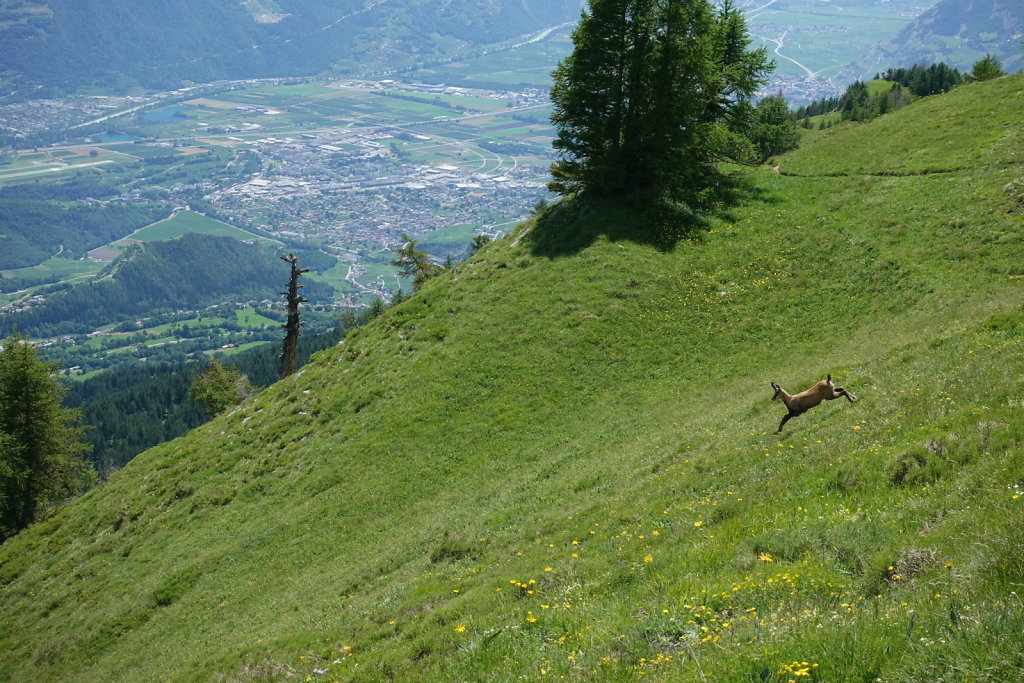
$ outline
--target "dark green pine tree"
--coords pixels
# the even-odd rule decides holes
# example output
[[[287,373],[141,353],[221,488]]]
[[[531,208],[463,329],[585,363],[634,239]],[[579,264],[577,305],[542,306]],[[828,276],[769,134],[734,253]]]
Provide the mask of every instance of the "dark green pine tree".
[[[750,51],[745,22],[740,12],[728,0],[716,11],[708,0],[592,0],[573,34],[574,50],[554,71],[552,121],[559,133],[554,144],[561,158],[552,166],[551,190],[564,195],[582,191],[601,195],[644,193],[672,196],[686,195],[715,177],[714,166],[718,161],[749,155],[750,145],[741,132],[748,128],[753,109],[749,101],[772,66],[763,48]]]
[[[784,98],[780,95],[766,97],[759,101],[754,111],[753,122],[749,136],[756,149],[758,160],[762,163],[772,156],[797,148],[799,141],[796,122],[790,113]],[[888,95],[883,95],[882,102],[889,102]]]
[[[209,418],[215,416],[229,406],[237,404],[255,393],[255,389],[246,377],[236,368],[226,367],[216,359],[212,358],[208,361],[205,371],[195,377],[189,387],[188,398],[200,407]]]
[[[982,81],[1000,77],[1006,75],[999,60],[993,55],[987,53],[984,57],[973,64],[970,75],[970,79],[974,81]]]
[[[0,539],[6,538],[31,524],[46,506],[66,499],[78,493],[95,479],[95,474],[83,457],[89,448],[82,441],[82,428],[74,425],[78,418],[78,412],[61,408],[61,400],[66,389],[52,378],[55,365],[41,361],[34,350],[20,335],[4,340],[0,358]]]
[[[302,269],[297,266],[297,257],[290,253],[287,257],[282,255],[280,258],[290,264],[290,274],[287,292],[283,293],[286,297],[287,307],[287,318],[284,327],[286,331],[281,357],[281,379],[288,377],[295,371],[299,335],[301,324],[299,310],[299,304],[309,301],[304,297],[299,295],[298,290],[304,287],[298,284],[298,278],[310,269]]]
[[[552,121],[558,132],[554,145],[562,157],[551,168],[553,179],[549,186],[555,193],[568,194],[586,189],[599,192],[613,188],[620,191],[631,182],[631,172],[637,163],[630,159],[626,134],[626,119],[635,120],[647,112],[639,109],[647,103],[633,96],[634,86],[650,71],[650,34],[642,27],[652,22],[654,0],[591,0],[589,13],[584,12],[573,34],[574,51],[554,70],[551,96],[554,106]]]

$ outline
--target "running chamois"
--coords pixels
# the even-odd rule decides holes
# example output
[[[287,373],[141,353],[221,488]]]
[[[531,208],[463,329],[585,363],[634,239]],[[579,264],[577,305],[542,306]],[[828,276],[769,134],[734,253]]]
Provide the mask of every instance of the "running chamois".
[[[775,392],[771,400],[781,400],[789,411],[782,419],[776,433],[781,433],[783,425],[790,419],[799,415],[818,405],[824,400],[831,400],[845,396],[851,403],[857,398],[841,387],[834,387],[829,373],[826,380],[820,381],[811,388],[798,394],[790,395],[775,383],[771,381],[771,385]]]

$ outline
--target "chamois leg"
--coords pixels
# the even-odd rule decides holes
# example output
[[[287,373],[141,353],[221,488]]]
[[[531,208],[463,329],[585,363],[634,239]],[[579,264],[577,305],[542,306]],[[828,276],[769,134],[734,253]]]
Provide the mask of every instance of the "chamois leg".
[[[845,396],[849,402],[854,402],[857,398],[851,394],[843,388],[838,387],[834,390],[837,396]]]
[[[793,417],[799,414],[790,412],[785,415],[782,419],[776,432],[776,434],[781,433],[783,426],[787,421]]]

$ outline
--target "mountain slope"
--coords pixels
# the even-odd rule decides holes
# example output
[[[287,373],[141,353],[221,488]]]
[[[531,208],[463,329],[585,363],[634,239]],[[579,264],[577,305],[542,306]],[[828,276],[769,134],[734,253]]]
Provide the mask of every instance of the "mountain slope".
[[[173,90],[185,81],[206,82],[223,79],[316,75],[336,65],[344,74],[390,70],[440,58],[449,58],[476,47],[498,42],[578,18],[579,0],[449,0],[442,4],[425,0],[280,0],[248,3],[202,0],[182,0],[139,3],[128,0],[49,0],[46,11],[0,27],[0,74],[6,72],[23,91],[36,84],[71,91],[91,83],[121,90],[136,86]],[[269,5],[275,12],[261,12]]]
[[[831,128],[780,161],[784,175],[755,171],[735,179],[740,199],[694,225],[612,204],[556,206],[320,355],[300,373],[187,436],[142,454],[105,484],[0,547],[0,677],[65,680],[502,680],[556,676],[622,681],[645,673],[669,680],[937,680],[952,670],[1003,681],[1020,676],[1024,662],[1019,639],[1024,610],[1013,592],[1024,569],[1024,454],[1019,389],[1024,373],[1024,241],[1020,128],[996,123],[1024,120],[1024,77],[1014,77],[954,90],[859,127]],[[773,434],[784,410],[770,400],[769,380],[799,391],[828,373],[861,400],[822,405]],[[948,169],[933,168],[946,126],[955,127],[961,142]],[[837,149],[857,164],[829,170]],[[908,160],[885,130],[922,156]]]
[[[167,216],[168,207],[160,204],[98,207],[80,205],[67,208],[50,202],[30,199],[0,199],[0,269],[13,269],[38,265],[56,253],[68,258],[82,258],[88,250],[125,237],[135,230]]]
[[[58,286],[54,292],[45,295],[45,302],[4,318],[3,327],[15,327],[27,334],[40,337],[89,332],[106,324],[151,314],[158,310],[197,309],[229,299],[238,301],[275,300],[287,277],[287,267],[270,251],[257,245],[241,242],[231,237],[190,233],[172,240],[134,244],[99,275],[85,283]],[[324,283],[309,282],[303,291],[311,301],[330,299],[334,288]]]
[[[869,78],[871,74],[893,67],[909,67],[915,65],[942,62],[968,72],[974,63],[988,52],[999,58],[1007,72],[1019,71],[1024,64],[1024,51],[1021,47],[1021,41],[1024,36],[1024,5],[1014,0],[942,0],[924,12],[887,43],[879,43],[855,65],[851,78]]]

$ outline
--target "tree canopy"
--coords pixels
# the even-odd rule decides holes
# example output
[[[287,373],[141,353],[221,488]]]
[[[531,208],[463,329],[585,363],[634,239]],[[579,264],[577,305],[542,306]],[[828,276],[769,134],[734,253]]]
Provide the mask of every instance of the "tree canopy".
[[[772,156],[798,148],[799,138],[794,118],[790,113],[786,102],[780,93],[779,95],[767,97],[760,100],[755,108],[752,124],[748,135],[755,148],[758,161],[765,162]]]
[[[88,449],[82,441],[82,429],[73,425],[78,419],[77,411],[60,408],[65,389],[52,378],[54,366],[39,359],[35,350],[22,337],[12,336],[4,341],[0,356],[0,540],[16,533],[34,521],[46,505],[59,502],[76,494],[96,477],[82,456]]]
[[[431,262],[427,251],[417,249],[417,241],[403,232],[401,238],[403,246],[391,250],[397,255],[390,263],[399,269],[399,276],[403,278],[412,278],[414,291],[418,290],[426,281],[442,272],[443,268]]]
[[[993,55],[987,53],[984,57],[973,64],[970,76],[971,80],[978,81],[982,81],[1003,76],[1005,73],[999,60]]]
[[[763,48],[750,51],[745,19],[729,0],[716,10],[708,0],[592,0],[573,34],[574,50],[554,71],[552,122],[557,130],[555,145],[561,157],[552,166],[551,190],[564,195],[582,191],[598,194],[629,194],[642,191],[675,197],[698,188],[713,176],[716,162],[749,154],[751,146],[742,131],[748,128],[753,109],[750,100],[773,66]]]
[[[246,376],[236,368],[226,367],[213,357],[208,361],[205,371],[195,377],[189,388],[188,396],[191,401],[199,406],[211,418],[229,406],[237,404],[256,392]]]

